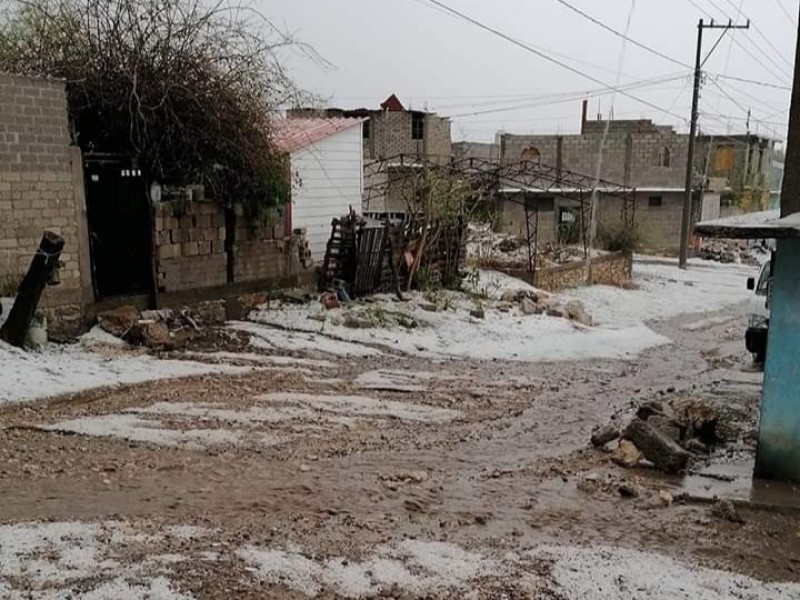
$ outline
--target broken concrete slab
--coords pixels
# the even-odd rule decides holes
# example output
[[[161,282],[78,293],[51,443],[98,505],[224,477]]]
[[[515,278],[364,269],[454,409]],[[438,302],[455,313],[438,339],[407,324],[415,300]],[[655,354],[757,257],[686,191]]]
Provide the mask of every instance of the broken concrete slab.
[[[622,434],[623,440],[628,440],[634,443],[636,447],[640,449],[644,457],[649,460],[659,469],[669,473],[676,473],[682,471],[686,466],[690,457],[689,453],[666,435],[645,421],[635,417]]]

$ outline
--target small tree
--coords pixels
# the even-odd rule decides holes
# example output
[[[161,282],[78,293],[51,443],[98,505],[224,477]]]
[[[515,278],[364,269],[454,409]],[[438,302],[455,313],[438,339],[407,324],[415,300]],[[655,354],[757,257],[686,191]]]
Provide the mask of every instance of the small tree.
[[[73,140],[85,151],[125,152],[135,155],[150,178],[178,185],[201,182],[221,199],[241,201],[252,212],[287,201],[289,184],[285,166],[274,151],[270,116],[276,108],[303,96],[283,69],[279,56],[281,49],[297,45],[253,8],[219,2],[208,6],[197,0],[7,0],[0,22],[0,72],[66,79]]]
[[[429,166],[410,173],[402,182],[402,190],[408,212],[416,219],[420,233],[413,250],[413,260],[409,267],[409,288],[421,272],[429,282],[433,279],[430,266],[430,254],[437,247],[441,248],[448,261],[457,260],[462,250],[465,225],[475,219],[483,220],[488,212],[484,183],[479,180],[473,180],[462,173],[452,171],[445,167]],[[459,267],[450,264],[444,277],[452,279]],[[456,281],[442,281],[446,287],[456,286]],[[429,263],[425,269],[420,269],[427,254]]]

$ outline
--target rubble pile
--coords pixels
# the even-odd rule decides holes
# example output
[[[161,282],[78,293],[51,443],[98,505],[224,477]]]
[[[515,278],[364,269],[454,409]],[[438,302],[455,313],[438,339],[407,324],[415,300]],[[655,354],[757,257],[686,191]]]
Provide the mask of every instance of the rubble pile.
[[[482,268],[501,270],[529,270],[531,261],[528,242],[525,238],[493,232],[487,228],[471,227],[468,234],[467,251],[468,259],[474,264]],[[585,252],[582,246],[563,246],[548,242],[539,244],[534,260],[538,268],[547,268],[574,262],[580,262],[585,260]],[[594,249],[593,254],[598,255],[602,252]]]
[[[744,246],[736,241],[728,240],[705,240],[697,254],[697,258],[728,264],[734,263],[755,266],[759,266],[769,257],[770,249],[765,244],[750,246]]]
[[[546,314],[548,316],[567,319],[588,326],[592,326],[592,318],[580,301],[572,300],[562,306],[557,297],[540,290],[534,291],[523,290],[504,292],[496,306],[500,312],[509,312],[516,307],[525,316]]]
[[[545,315],[551,317],[565,319],[586,326],[592,326],[594,320],[579,300],[571,300],[562,304],[556,296],[540,290],[507,290],[497,299],[483,298],[476,300],[465,293],[443,291],[425,293],[413,292],[400,301],[388,295],[374,295],[354,301],[341,293],[325,292],[318,297],[318,301],[326,311],[344,310],[330,318],[332,323],[355,329],[366,329],[397,326],[407,329],[415,329],[421,326],[420,320],[414,317],[411,312],[415,309],[431,313],[454,311],[465,311],[472,319],[483,320],[487,318],[487,311],[493,309],[502,314],[517,314],[521,316]]]
[[[208,303],[194,310],[186,309],[176,311],[169,309],[140,311],[132,306],[125,306],[98,314],[98,324],[102,330],[133,345],[144,346],[161,351],[171,351],[184,348],[194,339],[202,334],[204,327],[225,322],[225,310],[223,305],[215,303]]]
[[[652,401],[640,406],[636,413],[624,428],[617,420],[592,432],[591,442],[593,446],[609,450],[611,462],[628,469],[645,465],[653,467],[666,473],[684,472],[692,459],[708,455],[715,446],[723,442],[723,428],[719,412],[706,404],[689,400],[680,400],[672,403]]]

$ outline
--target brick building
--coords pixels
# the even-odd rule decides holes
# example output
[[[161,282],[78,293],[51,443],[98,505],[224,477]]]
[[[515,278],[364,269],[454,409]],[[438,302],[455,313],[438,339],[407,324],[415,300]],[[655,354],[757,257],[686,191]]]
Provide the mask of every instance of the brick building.
[[[65,82],[0,74],[0,295],[12,294],[28,268],[45,229],[57,232],[65,238],[59,286],[47,287],[41,305],[48,313],[51,331],[76,331],[96,311],[114,304],[136,304],[142,308],[180,305],[196,298],[221,298],[281,281],[294,284],[304,271],[304,241],[293,234],[280,209],[268,211],[257,224],[246,222],[237,206],[204,200],[201,187],[154,194],[152,184],[137,166],[135,157],[105,154],[83,154],[71,142]]]
[[[530,159],[563,170],[594,176],[597,171],[602,139],[606,135],[602,158],[601,179],[635,189],[635,214],[643,245],[649,249],[674,251],[679,245],[689,135],[677,133],[671,126],[660,126],[649,120],[588,120],[584,114],[580,133],[572,135],[534,135],[498,134],[494,144],[456,144],[453,151],[456,156],[496,157],[505,163]],[[703,185],[703,192],[696,195],[693,216],[694,221],[718,218],[722,202],[749,190],[767,204],[772,175],[771,158],[774,142],[755,136],[738,136],[720,137],[703,136],[698,139],[696,150],[696,186]],[[557,189],[547,193],[509,187],[501,191],[507,200],[499,204],[499,225],[504,231],[523,236],[527,226],[524,202],[536,202],[539,208],[541,241],[556,241],[576,218],[577,201],[559,196]],[[609,229],[619,223],[623,200],[603,194],[601,188],[598,223],[600,228]]]
[[[443,164],[451,159],[451,121],[434,113],[406,109],[396,95],[392,95],[376,110],[366,109],[347,110],[337,109],[296,109],[288,111],[288,118],[306,117],[347,118],[363,118],[364,170],[364,212],[373,214],[402,213],[406,211],[406,202],[403,196],[403,186],[394,182],[405,181],[407,169],[414,169],[413,159],[417,158]]]

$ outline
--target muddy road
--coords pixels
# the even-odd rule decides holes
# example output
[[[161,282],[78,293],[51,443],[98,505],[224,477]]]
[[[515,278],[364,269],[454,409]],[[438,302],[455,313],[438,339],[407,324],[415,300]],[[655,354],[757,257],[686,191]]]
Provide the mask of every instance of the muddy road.
[[[656,554],[675,566],[671,577],[682,581],[699,566],[733,572],[762,581],[800,582],[800,522],[794,512],[739,508],[740,523],[720,517],[701,499],[674,501],[687,484],[709,491],[716,480],[699,475],[689,482],[643,470],[625,470],[612,464],[604,452],[589,447],[592,428],[631,413],[645,401],[675,397],[723,399],[732,408],[740,435],[715,453],[708,466],[751,460],[761,377],[743,348],[744,307],[649,325],[675,342],[649,351],[629,361],[538,363],[421,360],[387,355],[355,359],[307,356],[280,369],[237,375],[218,375],[94,391],[50,402],[4,409],[0,415],[0,519],[6,528],[38,522],[100,524],[109,529],[108,542],[69,534],[101,558],[112,561],[131,590],[130,576],[148,577],[150,598],[224,598],[386,597],[407,598],[593,598],[578,579],[565,577],[558,565],[603,565],[593,553],[611,547],[616,553],[606,573]],[[42,584],[37,574],[6,573],[13,592]],[[620,578],[595,586],[624,598],[640,598]],[[73,578],[72,590],[88,589],[101,570]],[[623,483],[635,487],[637,497],[625,498],[618,491]],[[171,581],[170,595],[157,593],[161,576]],[[164,533],[193,527],[190,536]]]

